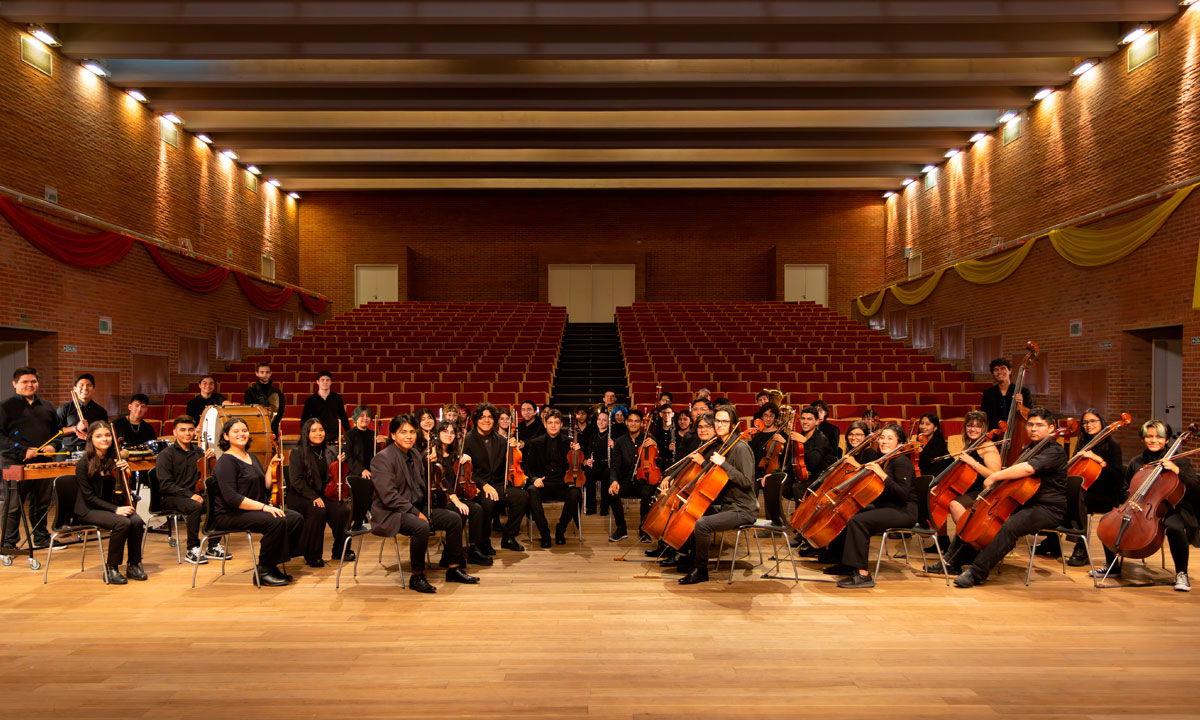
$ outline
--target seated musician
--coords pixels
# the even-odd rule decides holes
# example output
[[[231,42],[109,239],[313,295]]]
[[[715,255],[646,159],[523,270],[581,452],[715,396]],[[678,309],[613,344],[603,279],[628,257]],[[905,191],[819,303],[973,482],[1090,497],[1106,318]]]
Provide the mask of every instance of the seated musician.
[[[951,501],[949,508],[950,516],[957,526],[971,506],[979,492],[983,489],[984,480],[991,474],[1000,470],[1002,466],[1002,460],[996,445],[985,441],[980,447],[968,453],[960,453],[954,458],[973,468],[977,474],[976,479],[964,494]],[[988,431],[987,416],[981,411],[969,411],[965,417],[962,435],[963,447],[969,447]],[[939,538],[948,538],[945,525],[939,529]]]
[[[707,561],[713,534],[720,531],[730,530],[744,524],[753,523],[758,514],[757,485],[754,479],[754,464],[753,453],[745,442],[738,441],[725,455],[720,454],[718,445],[722,446],[739,431],[737,414],[733,405],[719,404],[713,416],[704,416],[705,421],[711,421],[719,440],[703,452],[693,452],[690,456],[692,462],[702,465],[709,460],[728,474],[728,481],[703,517],[697,520],[692,537],[689,542],[692,567],[678,582],[685,585],[708,581]],[[677,567],[687,568],[686,557]]]
[[[332,531],[332,559],[339,560],[344,543],[346,523],[350,511],[349,502],[325,498],[324,493],[330,477],[330,467],[338,462],[339,458],[346,463],[345,453],[339,456],[336,446],[330,444],[323,424],[319,418],[311,417],[303,422],[296,448],[292,451],[289,462],[289,482],[285,502],[288,508],[304,517],[304,525],[298,546],[292,548],[293,554],[303,554],[307,565],[314,568],[324,567],[323,546],[325,526]],[[354,551],[347,548],[345,560],[354,561]]]
[[[495,428],[498,435],[506,440],[512,436],[512,415],[509,409],[505,408],[499,408],[495,420]]]
[[[1109,435],[1093,448],[1080,454],[1099,462],[1102,468],[1098,477],[1084,493],[1084,500],[1089,514],[1101,515],[1117,507],[1124,501],[1126,487],[1125,470],[1121,447],[1113,435]],[[1089,408],[1080,415],[1080,431],[1076,445],[1077,449],[1084,447],[1105,428],[1105,423],[1095,408]],[[1067,564],[1076,567],[1088,565],[1088,558],[1085,546],[1086,538],[1078,538]]]
[[[270,364],[266,362],[258,362],[255,369],[255,380],[249,385],[244,394],[245,404],[263,406],[271,409],[274,413],[271,423],[271,432],[279,439],[279,427],[286,408],[286,395],[271,382],[272,373]]]
[[[143,445],[158,438],[151,424],[142,422],[149,404],[149,399],[145,394],[135,393],[131,398],[128,406],[128,415],[116,418],[112,424],[123,449]]]
[[[835,457],[840,456],[842,451],[840,445],[841,436],[839,428],[828,420],[829,410],[829,406],[824,400],[816,399],[811,402],[809,406],[815,408],[818,412],[818,424],[817,428],[820,433],[826,437],[832,452]]]
[[[835,458],[826,436],[819,431],[819,411],[810,405],[800,410],[798,417],[799,430],[785,429],[787,439],[802,443],[805,466],[808,472],[809,479],[806,483],[798,478],[789,478],[789,482],[783,487],[783,496],[793,499],[800,499],[808,482],[815,481]],[[784,433],[780,431],[777,436],[782,437]]]
[[[204,452],[194,444],[196,421],[191,416],[183,415],[174,420],[173,434],[175,441],[159,454],[156,459],[155,474],[158,481],[162,510],[184,514],[187,531],[185,561],[192,564],[205,564],[208,558],[217,559],[231,559],[233,555],[226,553],[218,538],[210,539],[207,550],[201,553],[199,534],[203,509],[203,497],[197,490],[200,474],[199,463],[202,458],[212,458],[216,452],[211,448]]]
[[[1164,470],[1176,473],[1186,489],[1183,499],[1169,511],[1163,520],[1166,543],[1169,549],[1176,573],[1175,591],[1190,592],[1188,572],[1190,545],[1200,545],[1200,525],[1197,521],[1197,500],[1200,496],[1200,480],[1189,458],[1178,458],[1162,462]],[[1140,431],[1144,447],[1143,451],[1131,459],[1125,470],[1124,483],[1127,492],[1135,492],[1138,488],[1130,486],[1130,482],[1139,470],[1148,464],[1164,457],[1169,444],[1175,436],[1169,424],[1161,420],[1150,420],[1143,424]],[[1112,573],[1119,574],[1122,568],[1113,552],[1105,546],[1106,565],[1096,571],[1102,576],[1111,569]]]
[[[880,428],[880,418],[878,414],[874,409],[869,408],[863,412],[860,419],[868,428],[870,432],[874,432]]]
[[[507,521],[502,530],[501,547],[521,553],[525,548],[515,540],[527,511],[529,499],[525,489],[511,486],[506,481],[506,454],[509,441],[515,444],[515,438],[510,439],[498,428],[498,420],[508,414],[485,402],[476,405],[473,411],[474,428],[466,437],[463,453],[471,458],[473,467],[472,476],[480,491],[476,499],[484,510],[484,527],[488,526],[493,520],[497,522],[502,508],[507,511]],[[486,535],[479,545],[484,555],[492,555],[495,551]]]
[[[917,502],[924,500],[916,496],[915,475],[912,462],[907,455],[896,455],[883,464],[873,460],[862,466],[878,476],[884,482],[884,490],[876,500],[850,518],[845,529],[831,544],[832,554],[841,556],[840,563],[824,570],[825,574],[846,576],[836,584],[843,588],[868,588],[876,585],[867,568],[871,536],[891,527],[910,527],[917,521]],[[880,453],[886,454],[906,441],[906,435],[899,424],[888,424],[882,430],[878,440]]]
[[[222,406],[234,404],[217,391],[217,386],[214,378],[210,375],[206,375],[199,380],[199,393],[188,402],[186,408],[186,414],[191,417],[198,423],[202,420],[205,409],[210,406]]]
[[[655,440],[659,448],[658,464],[660,468],[664,470],[675,462],[674,453],[675,446],[674,437],[676,422],[674,409],[668,404],[661,404],[656,411],[656,418],[651,429],[651,435]]]
[[[442,508],[430,509],[424,458],[415,448],[419,428],[417,418],[408,414],[394,416],[389,425],[390,444],[376,455],[371,464],[371,480],[375,490],[371,510],[373,534],[388,538],[398,533],[410,538],[411,576],[408,588],[421,593],[433,593],[437,591],[425,576],[426,549],[432,531],[445,531],[442,559],[447,567],[446,581],[468,584],[479,583],[479,578],[468,575],[463,569],[462,534],[463,523],[461,514]]]
[[[942,431],[939,418],[933,413],[927,413],[919,416],[917,434],[927,439],[919,454],[918,465],[921,474],[935,477],[951,464],[952,460],[946,457],[949,453],[947,441]]]
[[[469,546],[466,557],[467,563],[484,566],[492,566],[494,562],[487,551],[485,545],[489,521],[480,503],[460,495],[454,465],[460,460],[457,421],[444,418],[435,429],[436,443],[431,455],[434,462],[441,466],[445,494],[435,493],[435,507],[441,507],[458,513],[466,524]],[[461,457],[470,463],[471,457],[464,453]],[[474,483],[474,473],[472,468],[472,478],[469,482]]]
[[[564,503],[555,529],[554,542],[559,545],[565,544],[566,529],[573,520],[578,525],[578,513],[582,497],[581,488],[565,483],[564,476],[567,469],[567,454],[569,450],[583,450],[580,445],[568,439],[563,432],[563,416],[557,409],[550,409],[545,422],[545,433],[529,441],[526,445],[523,456],[523,468],[525,472],[530,514],[540,533],[540,543],[543,548],[550,548],[549,528],[543,506],[543,500],[560,500]]]
[[[573,424],[569,433],[576,443],[580,445],[584,453],[585,459],[589,457],[593,438],[596,432],[596,426],[591,417],[591,407],[584,405],[578,405],[572,410]],[[588,480],[584,489],[586,502],[584,502],[585,514],[592,515],[597,514],[597,494],[593,474],[585,469]]]
[[[361,405],[355,408],[351,419],[352,427],[345,435],[343,439],[343,449],[350,467],[350,475],[370,479],[369,465],[377,451],[379,442],[386,441],[385,435],[377,438],[373,427],[374,415],[369,406]]]
[[[846,455],[850,455],[854,450],[853,459],[860,465],[876,460],[881,455],[875,447],[869,447],[858,450],[859,446],[865,441],[868,435],[872,432],[867,424],[861,421],[854,421],[848,426],[846,434]]]
[[[769,401],[759,405],[753,417],[756,420],[762,420],[764,426],[762,431],[752,437],[748,442],[753,453],[756,465],[755,476],[761,478],[765,473],[765,466],[758,467],[765,457],[767,451],[767,447],[772,439],[776,439],[777,446],[781,449],[786,446],[786,441],[782,436],[775,438],[780,429],[777,424],[780,412],[778,406],[774,403]]]
[[[602,413],[596,416],[594,430],[589,443],[585,448],[586,457],[585,461],[588,477],[587,494],[589,507],[598,507],[600,516],[608,516],[610,509],[611,497],[607,491],[610,478],[610,459],[613,446],[609,431],[609,415]]]
[[[0,404],[0,468],[55,460],[55,448],[52,442],[61,428],[54,406],[38,396],[39,382],[37,370],[31,367],[23,366],[15,369],[12,375],[13,396]],[[52,477],[18,481],[15,502],[11,498],[6,504],[2,548],[6,554],[17,547],[19,537],[21,508],[28,499],[33,545],[37,547],[47,547],[50,535],[47,526],[47,516],[52,494]]]
[[[517,435],[522,443],[527,443],[546,432],[544,424],[538,413],[537,405],[529,400],[523,400],[519,407],[521,419],[516,430]]]
[[[90,422],[101,421],[108,422],[108,414],[105,408],[92,400],[95,388],[95,378],[87,372],[76,377],[74,388],[79,397],[80,406],[84,416],[79,418],[77,409],[73,400],[60,405],[57,411],[57,423],[62,432],[61,450],[67,453],[84,449],[87,436],[87,427]]]
[[[1021,462],[989,474],[983,484],[985,490],[999,483],[1029,477],[1036,477],[1041,481],[1037,492],[1005,521],[991,542],[978,552],[970,545],[956,538],[947,554],[948,562],[965,566],[954,581],[956,587],[967,588],[985,582],[990,572],[1013,548],[1020,538],[1061,524],[1066,510],[1066,481],[1067,461],[1066,452],[1058,442],[1050,441],[1037,454]],[[1055,429],[1053,413],[1044,408],[1037,407],[1030,410],[1025,424],[1031,442],[1021,452],[1030,449]],[[927,571],[940,573],[942,569],[938,562],[926,567]],[[963,516],[965,524],[968,516]]]
[[[684,573],[690,572],[694,565],[692,556],[689,552],[691,546],[683,548],[681,552],[677,552],[664,542],[660,540],[658,546],[645,551],[646,557],[658,557],[658,564],[663,567],[674,567]],[[717,437],[712,413],[701,413],[695,423],[693,436],[697,439],[695,446],[687,456],[695,455],[704,444],[712,441]],[[659,495],[669,492],[670,488],[666,483],[659,483]],[[708,455],[717,448],[710,446],[705,448],[704,455]],[[680,454],[681,459],[688,457]],[[690,412],[687,417],[692,418]]]
[[[343,432],[350,430],[350,423],[346,413],[345,403],[340,394],[332,390],[332,374],[327,370],[318,371],[316,382],[317,390],[305,400],[301,415],[301,423],[313,417],[320,419],[323,427],[330,438],[336,439],[339,423]]]
[[[989,427],[998,427],[1001,421],[1007,421],[1015,393],[1015,386],[1011,381],[1011,364],[1006,358],[996,358],[990,362],[989,368],[996,384],[982,391],[980,406],[987,416]],[[1023,404],[1028,407],[1032,405],[1032,396],[1029,388],[1023,387],[1021,391]]]
[[[861,421],[854,421],[848,426],[845,438],[847,445],[845,455],[837,461],[855,467],[877,460],[881,454],[872,444],[867,447],[860,448],[870,433],[867,424]],[[840,564],[842,555],[832,553],[828,547],[819,550],[811,547],[798,532],[791,540],[791,545],[805,555],[817,555],[820,562]],[[810,480],[806,488],[802,483],[784,484],[783,493],[790,498],[793,491],[800,493],[798,497],[792,498],[798,502],[803,499],[806,493],[816,493],[821,475],[832,472],[837,463],[833,463],[824,471],[815,476],[810,474]],[[792,472],[789,464],[788,473]]]
[[[414,446],[420,454],[427,454],[432,445],[438,420],[432,409],[426,407],[418,410],[416,414],[417,419],[418,435],[416,442]]]
[[[127,579],[145,581],[148,577],[141,565],[142,555],[142,540],[145,530],[145,523],[132,506],[133,499],[122,496],[122,506],[109,500],[107,488],[113,487],[113,470],[128,472],[128,465],[117,453],[110,424],[103,420],[90,422],[86,436],[84,456],[77,461],[75,473],[78,486],[74,511],[76,519],[83,524],[95,525],[110,531],[105,571],[109,584],[126,585]],[[125,576],[119,570],[127,546],[128,562]]]
[[[257,569],[260,583],[269,586],[282,586],[291,582],[292,577],[278,567],[304,548],[300,541],[304,530],[304,518],[297,512],[274,506],[270,501],[271,488],[280,478],[282,456],[278,455],[271,461],[269,470],[264,470],[257,456],[250,454],[251,438],[248,424],[242,418],[231,418],[225,422],[219,434],[218,446],[223,452],[214,465],[213,476],[216,482],[216,492],[212,500],[214,528],[222,530],[247,531],[261,534]]]
[[[684,435],[676,440],[675,456],[681,458],[692,453],[702,443],[694,429],[699,417],[703,415],[712,413],[712,405],[708,399],[697,397],[692,401],[689,411],[690,421],[692,428],[686,431]]]
[[[639,454],[643,445],[653,445],[656,441],[643,431],[643,415],[640,410],[635,409],[629,412],[625,423],[628,433],[615,439],[612,453],[608,493],[612,498],[610,502],[614,528],[610,536],[610,542],[617,542],[628,537],[624,508],[620,501],[620,497],[635,497],[640,499],[640,522],[645,518],[653,501],[657,488],[635,479]],[[642,539],[649,539],[642,533]]]

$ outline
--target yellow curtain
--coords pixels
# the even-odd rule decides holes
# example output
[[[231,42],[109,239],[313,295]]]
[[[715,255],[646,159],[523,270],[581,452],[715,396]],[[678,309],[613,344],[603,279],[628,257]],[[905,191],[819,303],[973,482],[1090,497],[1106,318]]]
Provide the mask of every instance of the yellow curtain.
[[[965,280],[974,284],[991,284],[1001,282],[1012,274],[1023,262],[1034,246],[1037,238],[1028,241],[1021,246],[1010,252],[991,260],[969,260],[958,263],[953,266],[954,270]]]
[[[888,288],[883,288],[877,295],[874,301],[868,306],[863,303],[863,297],[861,296],[856,299],[857,306],[860,313],[865,317],[870,317],[874,315],[880,310]]]
[[[912,305],[920,303],[929,297],[936,288],[947,268],[942,268],[937,271],[924,283],[920,286],[912,290],[907,290],[902,288],[897,285],[891,286],[890,290],[899,302],[906,305]]]
[[[1070,263],[1078,266],[1093,267],[1109,264],[1129,255],[1154,234],[1196,186],[1192,185],[1181,189],[1153,210],[1137,220],[1107,229],[1067,228],[1051,231],[1048,235],[1057,253]]]

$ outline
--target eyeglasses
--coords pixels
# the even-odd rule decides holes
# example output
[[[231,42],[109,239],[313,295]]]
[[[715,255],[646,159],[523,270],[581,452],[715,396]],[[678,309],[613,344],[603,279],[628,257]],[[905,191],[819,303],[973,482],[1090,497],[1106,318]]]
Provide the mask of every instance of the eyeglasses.
[[[713,425],[705,423],[699,423],[696,425],[697,429],[712,429]]]
[[[1085,419],[1081,421],[1081,424],[1086,425],[1096,424],[1100,424],[1101,422],[1097,417],[1092,419]]]
[[[729,425],[731,421],[727,420],[721,420],[717,419],[719,420],[715,420],[715,424],[725,425]]]

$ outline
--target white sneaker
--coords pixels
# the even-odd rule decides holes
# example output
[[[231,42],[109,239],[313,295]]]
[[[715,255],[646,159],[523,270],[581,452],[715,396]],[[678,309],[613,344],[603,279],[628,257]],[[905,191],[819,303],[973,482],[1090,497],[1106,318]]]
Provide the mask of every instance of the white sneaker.
[[[1179,572],[1176,577],[1176,581],[1174,587],[1175,591],[1189,592],[1191,588],[1188,576],[1186,572]]]
[[[232,553],[227,553],[223,544],[217,544],[217,545],[209,547],[205,554],[208,559],[220,560],[222,559],[229,560],[233,558]]]
[[[1102,565],[1093,570],[1088,570],[1087,575],[1094,578],[1102,578],[1108,575],[1115,577],[1119,577],[1121,573],[1120,559],[1116,559],[1111,565],[1111,572],[1108,565]]]
[[[205,564],[209,561],[201,555],[199,547],[195,547],[189,548],[184,556],[184,562],[196,565]]]

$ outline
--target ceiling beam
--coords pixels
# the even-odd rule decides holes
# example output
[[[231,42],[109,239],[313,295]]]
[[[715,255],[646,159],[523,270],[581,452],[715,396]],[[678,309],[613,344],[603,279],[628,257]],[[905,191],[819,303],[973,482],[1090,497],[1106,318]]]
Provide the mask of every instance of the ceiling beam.
[[[759,190],[775,189],[818,190],[861,189],[882,191],[899,189],[898,179],[893,177],[800,178],[501,178],[482,177],[462,178],[305,178],[297,177],[288,179],[285,189],[289,191],[330,191],[334,190],[379,191],[391,190],[502,189],[526,190],[535,189],[689,189],[736,189]]]
[[[652,162],[638,163],[634,169],[625,164],[593,163],[515,162],[509,163],[473,162],[451,163],[429,162],[425,163],[392,163],[343,165],[302,163],[288,164],[271,164],[259,167],[263,175],[284,180],[291,177],[330,178],[419,178],[488,177],[595,178],[642,177],[678,178],[699,177],[852,177],[875,176],[902,178],[921,169],[914,164],[878,162],[816,163],[775,162],[771,163]]]

